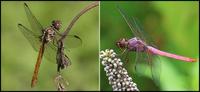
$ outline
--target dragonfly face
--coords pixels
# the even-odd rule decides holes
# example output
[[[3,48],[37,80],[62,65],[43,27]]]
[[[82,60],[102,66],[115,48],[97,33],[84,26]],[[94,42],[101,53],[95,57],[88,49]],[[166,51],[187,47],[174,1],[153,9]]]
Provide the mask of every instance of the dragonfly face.
[[[128,43],[127,39],[123,38],[119,40],[116,42],[117,47],[121,48],[119,49],[123,49],[127,48],[128,44]]]
[[[59,30],[61,26],[61,21],[59,20],[53,20],[52,22],[52,26],[57,30]]]
[[[61,26],[61,21],[57,20],[53,20],[55,21],[52,21],[52,26],[49,27],[43,30],[43,32],[41,40],[42,42],[47,43],[53,40],[56,34],[56,31],[60,31],[59,30]]]

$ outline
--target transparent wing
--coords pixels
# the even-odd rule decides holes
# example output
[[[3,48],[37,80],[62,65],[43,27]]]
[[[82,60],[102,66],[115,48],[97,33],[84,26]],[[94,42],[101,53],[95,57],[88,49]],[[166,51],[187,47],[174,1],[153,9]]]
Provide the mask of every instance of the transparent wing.
[[[18,27],[19,29],[29,42],[34,49],[35,51],[39,51],[40,45],[41,44],[40,40],[39,35],[35,34],[27,28],[21,24],[18,24]]]
[[[58,44],[57,46],[57,41],[55,38],[54,40],[46,44],[44,55],[47,60],[51,62],[56,63],[57,50],[58,48],[57,49]],[[72,35],[67,36],[67,39],[64,40],[65,44],[64,46],[68,49],[68,48],[72,48],[80,46],[82,41],[81,40],[78,36]],[[70,60],[66,55],[65,53],[66,60],[67,58],[69,62],[68,61],[69,65],[71,64]]]
[[[69,49],[70,48],[74,48],[78,47],[82,45],[82,41],[80,37],[76,35],[68,35],[64,40],[64,44],[65,48]]]
[[[136,51],[136,55],[134,63],[134,67],[133,65],[134,69],[134,72],[139,75],[139,76],[144,75],[149,71],[147,71],[148,69],[148,65],[146,61],[146,56],[145,55],[147,54],[140,52]]]
[[[132,18],[128,16],[124,11],[125,10],[122,10],[118,5],[117,7],[120,13],[130,28],[132,32],[135,37],[139,37],[139,38],[143,39],[143,37],[141,37],[141,35],[139,31],[140,31],[140,30],[136,23],[133,19],[130,19]]]
[[[40,47],[40,43],[41,44],[39,36],[34,34],[34,33],[27,28],[21,24],[18,24],[18,27],[23,34],[29,42],[34,49],[34,50],[38,52]],[[56,52],[57,48],[56,47],[53,43],[52,41],[50,42],[45,45],[44,56],[44,57],[48,59],[48,61],[55,62],[56,62]]]
[[[159,86],[160,82],[160,78],[161,68],[161,63],[160,59],[158,55],[150,54],[152,53],[147,52],[147,55],[148,61],[147,61],[151,69],[151,71],[152,77],[156,84],[157,85]]]
[[[24,6],[27,17],[32,29],[32,32],[37,35],[41,35],[42,33],[43,27],[42,26],[33,14],[26,3],[24,3]]]
[[[136,52],[136,56],[134,66],[135,73],[139,75],[146,75],[150,74],[152,77],[152,78],[157,85],[159,85],[160,81],[161,66],[161,62],[160,61],[159,56],[151,54],[152,53],[146,52]]]
[[[48,43],[47,43],[45,48],[44,57],[49,61],[54,63],[58,62],[56,61],[57,51],[58,48],[57,47],[57,42],[53,41],[52,41]],[[68,63],[67,61],[68,65],[67,63],[68,66],[71,65],[71,61],[69,57],[65,54],[65,59],[67,59]]]
[[[134,31],[136,31],[138,35],[136,36],[138,37],[146,43],[146,36],[145,33],[143,32],[143,29],[140,28],[143,28],[141,26],[139,26],[139,22],[136,21],[136,18],[131,17],[130,22],[131,22],[131,26],[133,26],[134,29],[136,29]],[[132,31],[133,31],[133,30]]]
[[[131,17],[127,15],[124,11],[123,9],[122,11],[122,9],[118,7],[118,9],[120,12],[120,13],[123,17],[126,22],[130,28],[134,36],[142,40],[147,44],[154,44],[149,42],[151,41],[147,41],[147,37],[149,39],[150,38],[147,34],[146,36],[142,28],[136,20],[136,18]]]
[[[47,60],[51,62],[56,64],[56,59],[57,47],[53,44],[56,44],[52,41],[48,43],[47,43],[45,47],[44,56]]]
[[[138,31],[136,32],[138,32],[140,39],[146,43],[147,44],[153,46],[154,45],[154,41],[152,40],[151,36],[147,35],[144,31],[143,26],[142,28],[140,24],[138,20],[137,22],[137,19],[132,17],[131,20],[132,24],[136,26],[134,26]]]

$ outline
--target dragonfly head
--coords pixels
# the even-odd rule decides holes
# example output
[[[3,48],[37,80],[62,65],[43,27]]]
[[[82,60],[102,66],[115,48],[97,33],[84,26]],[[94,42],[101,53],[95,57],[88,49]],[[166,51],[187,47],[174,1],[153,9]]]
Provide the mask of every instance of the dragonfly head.
[[[61,26],[61,21],[59,20],[53,20],[52,22],[52,26],[57,30],[59,30]]]
[[[119,40],[116,42],[117,47],[121,48],[122,49],[126,48],[128,46],[128,42],[127,39],[123,38]]]

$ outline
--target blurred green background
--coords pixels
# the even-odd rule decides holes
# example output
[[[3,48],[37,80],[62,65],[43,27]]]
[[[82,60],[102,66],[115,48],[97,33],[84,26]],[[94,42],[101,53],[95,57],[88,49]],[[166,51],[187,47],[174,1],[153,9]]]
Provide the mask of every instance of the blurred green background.
[[[32,48],[28,41],[19,30],[17,27],[17,24],[20,23],[24,25],[30,29],[30,26],[26,17],[24,6],[24,2],[7,2],[3,1],[5,2],[1,2],[1,20],[2,18],[1,24],[2,28],[1,35],[1,44],[2,42],[1,51],[1,90],[53,90],[57,90],[54,83],[54,79],[57,73],[57,67],[55,63],[50,62],[43,58],[39,73],[37,85],[33,88],[30,87],[33,72],[38,53]],[[72,61],[72,65],[65,70],[63,70],[63,76],[69,83],[67,90],[99,90],[99,64],[98,60],[99,42],[99,9],[100,8],[96,7],[82,16],[80,18],[75,24],[69,34],[75,34],[79,36],[83,40],[83,44],[79,48],[71,49],[67,54]],[[45,27],[49,26],[52,20],[57,19],[62,20],[62,31],[64,31],[69,23],[76,14],[92,2],[59,2],[53,1],[55,2],[26,2],[33,13],[42,25]]]
[[[114,43],[121,38],[125,37],[126,38],[130,38],[133,36],[130,29],[121,15],[117,9],[117,5],[124,9],[126,13],[130,16],[136,17],[140,21],[138,21],[141,26],[144,30],[146,35],[149,35],[152,39],[157,47],[161,50],[166,51],[177,54],[194,58],[199,58],[199,39],[198,41],[199,35],[199,4],[196,0],[196,2],[122,2],[101,2],[100,7],[100,38],[100,46],[101,50],[110,49],[114,49],[117,53],[121,53],[120,49]],[[127,69],[129,74],[133,79],[140,91],[141,90],[199,90],[199,62],[190,63],[164,57],[160,57],[161,63],[160,85],[156,86],[156,85],[150,76],[145,75],[139,76],[133,74],[133,61],[131,61],[125,66]],[[101,90],[112,90],[111,86],[108,83],[108,81],[102,66],[101,64],[100,80]],[[134,61],[135,55],[134,57],[135,53],[131,53],[130,58]]]

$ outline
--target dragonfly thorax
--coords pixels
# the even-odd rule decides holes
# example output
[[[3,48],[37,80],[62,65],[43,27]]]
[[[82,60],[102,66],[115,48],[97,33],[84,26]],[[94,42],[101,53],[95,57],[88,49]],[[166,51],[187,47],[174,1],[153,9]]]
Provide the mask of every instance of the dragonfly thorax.
[[[50,28],[47,28],[43,31],[42,40],[44,40],[45,43],[47,43],[51,41],[52,41],[52,40],[55,36],[55,31],[52,27],[48,27]]]
[[[127,47],[129,51],[137,51],[142,52],[146,51],[147,48],[144,42],[141,40],[135,37],[128,40],[128,46]]]

